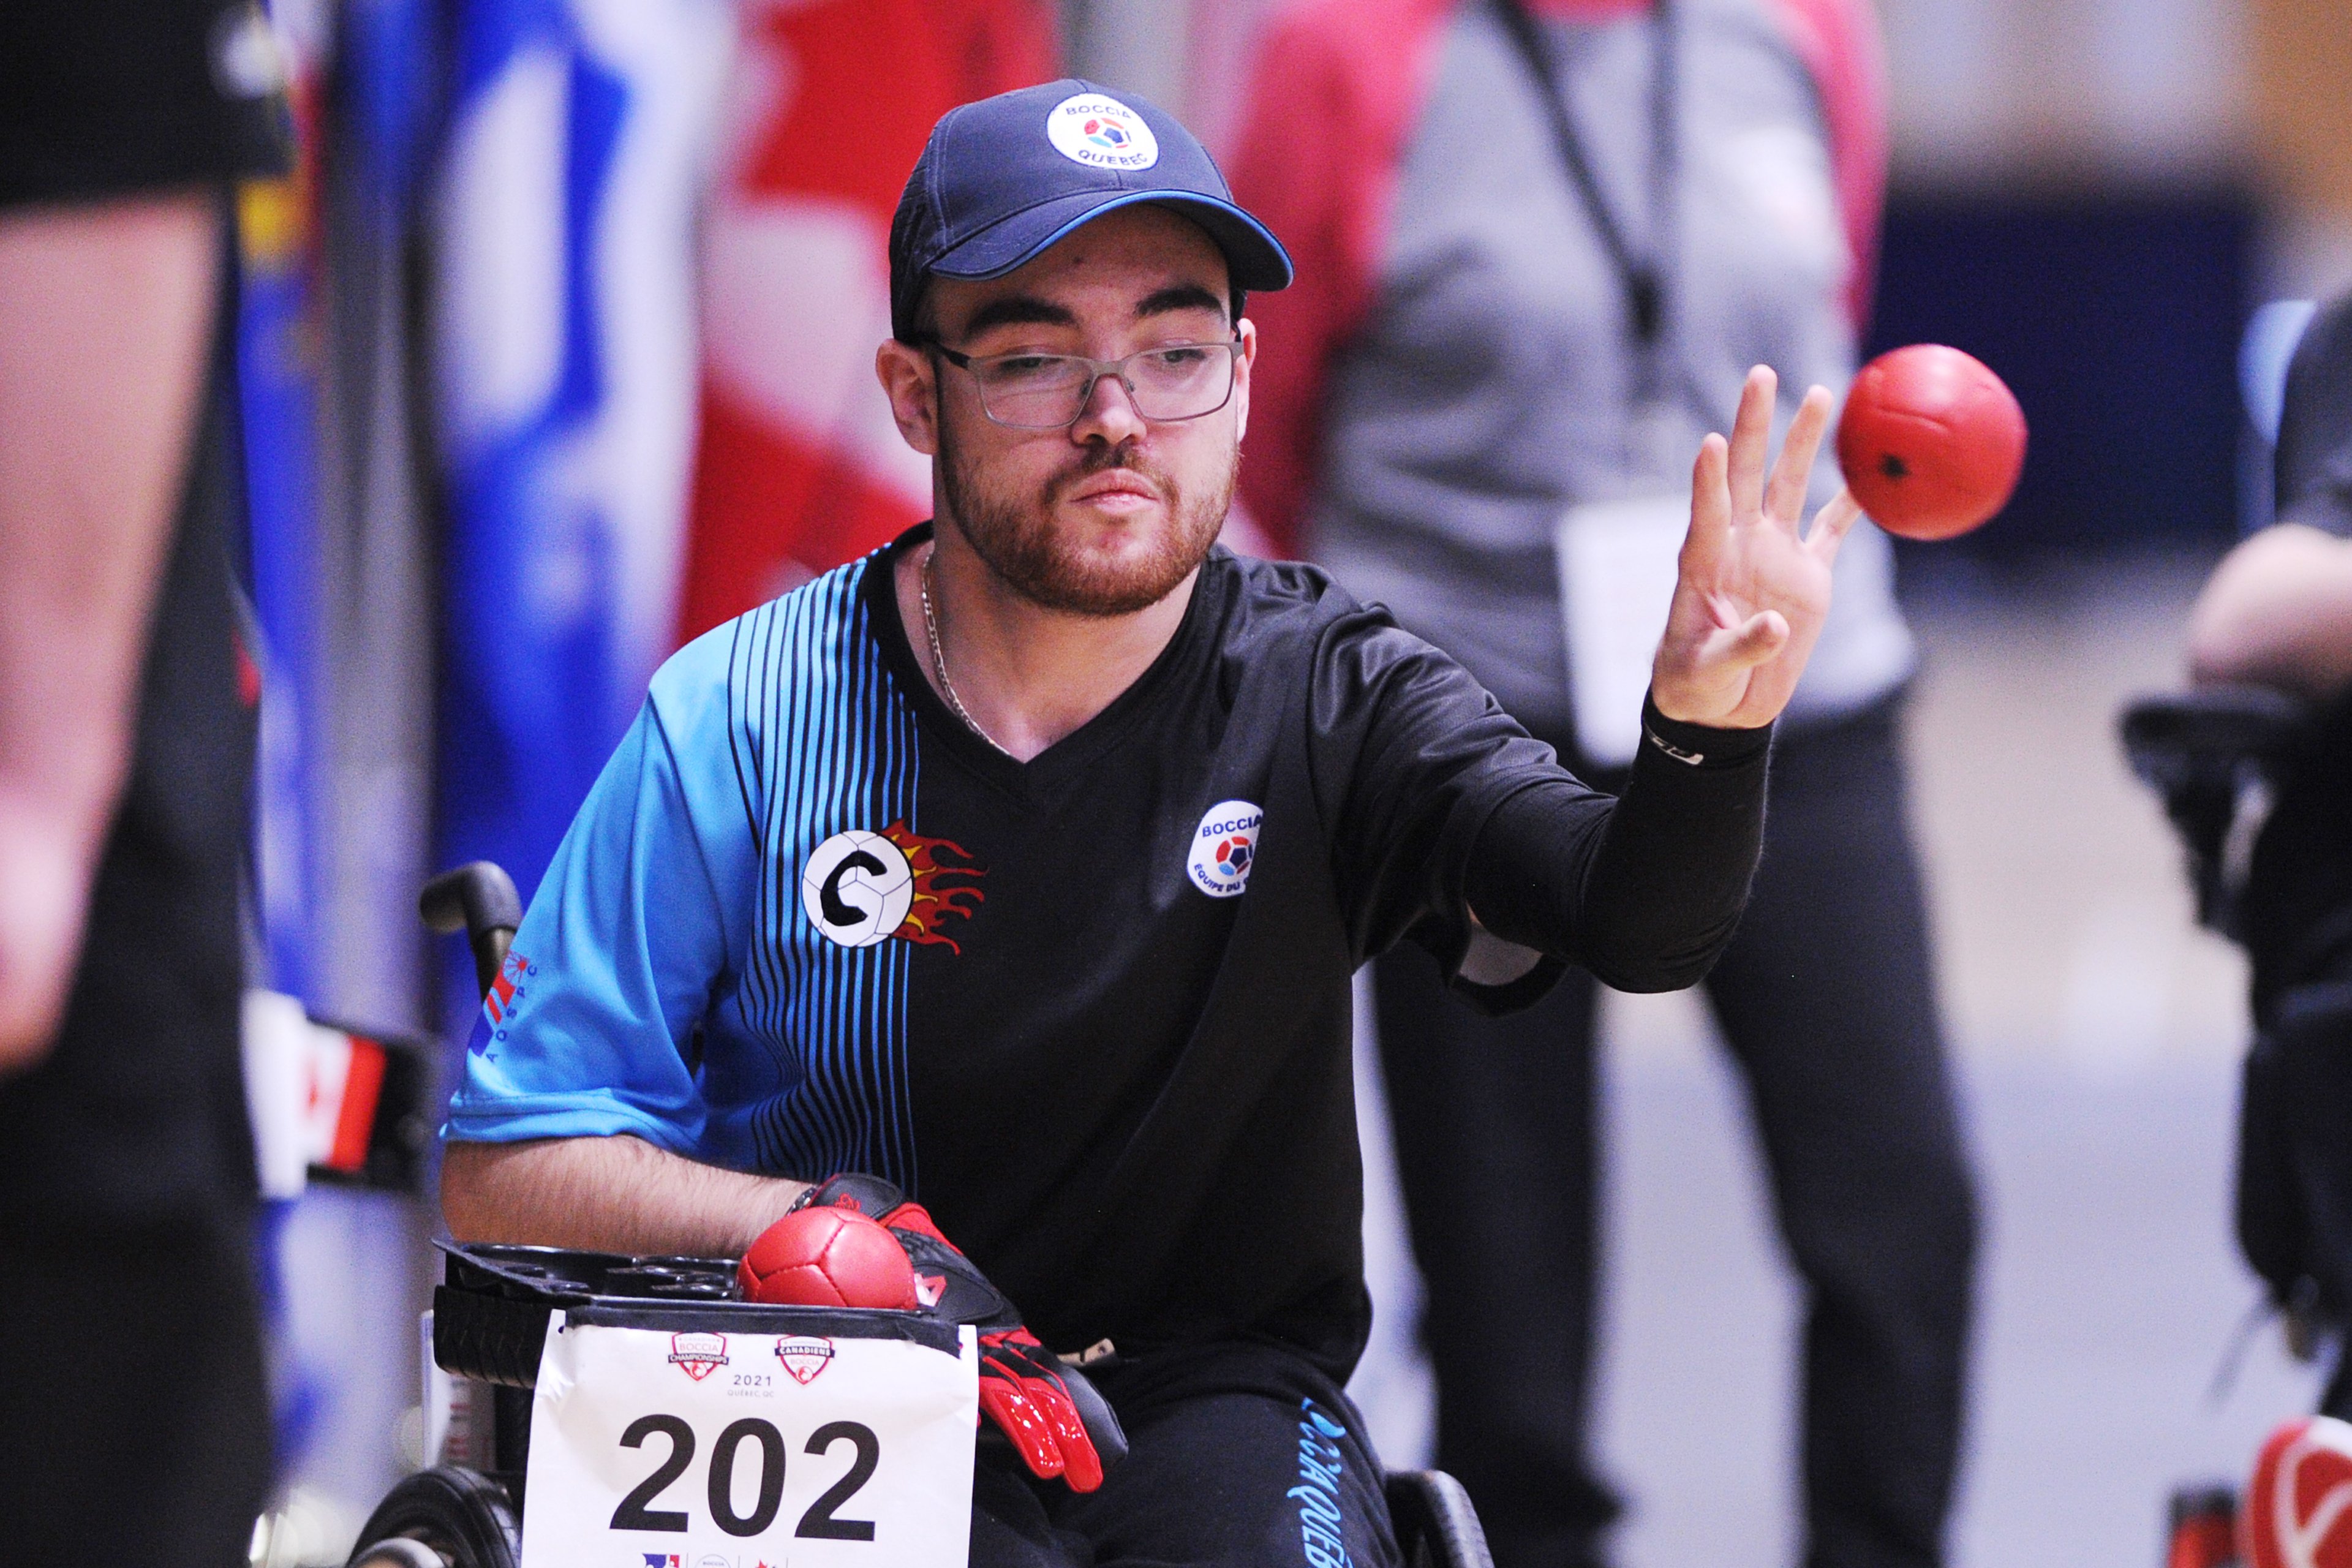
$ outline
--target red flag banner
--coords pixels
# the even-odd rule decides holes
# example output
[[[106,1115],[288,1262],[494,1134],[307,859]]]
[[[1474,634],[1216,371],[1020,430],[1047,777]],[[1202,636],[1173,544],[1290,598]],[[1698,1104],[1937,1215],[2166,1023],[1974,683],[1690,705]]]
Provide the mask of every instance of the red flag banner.
[[[705,234],[701,420],[679,632],[688,638],[887,540],[929,512],[929,462],[900,441],[873,371],[874,350],[888,334],[887,235],[900,189],[938,116],[961,102],[1051,79],[1056,61],[1050,6],[1034,0],[771,0],[744,8],[728,153]]]

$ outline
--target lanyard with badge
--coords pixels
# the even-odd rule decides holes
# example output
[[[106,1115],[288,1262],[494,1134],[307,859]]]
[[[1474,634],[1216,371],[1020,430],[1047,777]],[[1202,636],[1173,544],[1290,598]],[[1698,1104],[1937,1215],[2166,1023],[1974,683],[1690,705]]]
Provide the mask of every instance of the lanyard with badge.
[[[1525,0],[1493,0],[1503,30],[1533,79],[1559,157],[1620,281],[1633,361],[1623,467],[1632,482],[1623,494],[1570,506],[1554,531],[1578,746],[1589,760],[1604,767],[1628,764],[1639,746],[1641,705],[1673,594],[1678,552],[1688,520],[1689,395],[1669,334],[1664,259],[1671,254],[1678,166],[1675,31],[1671,0],[1654,0],[1650,9],[1654,43],[1650,106],[1650,216],[1645,250],[1637,250],[1619,215],[1607,201],[1569,109],[1566,82]]]

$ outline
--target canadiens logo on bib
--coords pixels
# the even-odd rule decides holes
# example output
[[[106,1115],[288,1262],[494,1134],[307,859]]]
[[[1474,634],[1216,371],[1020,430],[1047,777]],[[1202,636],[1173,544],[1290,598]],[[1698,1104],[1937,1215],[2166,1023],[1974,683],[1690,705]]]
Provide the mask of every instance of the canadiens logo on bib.
[[[826,837],[808,857],[802,878],[803,906],[810,923],[827,939],[845,947],[863,948],[894,938],[919,944],[943,945],[960,956],[960,945],[938,929],[949,918],[969,920],[985,894],[971,884],[944,885],[942,878],[981,879],[986,874],[970,853],[950,840],[919,837],[901,820],[876,832],[851,829]],[[960,866],[941,862],[943,851],[966,862]]]
[[[1253,867],[1263,813],[1254,803],[1228,800],[1212,807],[1201,820],[1188,852],[1187,869],[1192,882],[1206,895],[1216,898],[1234,898],[1244,890]]]
[[[835,1353],[835,1348],[828,1339],[812,1336],[784,1336],[776,1341],[774,1352],[786,1372],[800,1384],[806,1385],[825,1370]]]
[[[1050,143],[1065,156],[1084,165],[1108,170],[1137,171],[1152,168],[1160,154],[1154,134],[1141,116],[1118,100],[1098,93],[1086,93],[1066,99],[1049,112],[1046,129]]]

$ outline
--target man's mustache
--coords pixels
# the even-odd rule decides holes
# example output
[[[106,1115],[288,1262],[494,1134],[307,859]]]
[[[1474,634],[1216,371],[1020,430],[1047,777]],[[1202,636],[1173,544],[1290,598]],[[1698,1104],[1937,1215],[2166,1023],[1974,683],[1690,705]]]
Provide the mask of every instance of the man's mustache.
[[[1143,461],[1129,445],[1091,447],[1075,466],[1055,476],[1045,487],[1045,500],[1049,505],[1056,503],[1074,487],[1104,472],[1121,471],[1131,473],[1150,486],[1157,499],[1164,504],[1171,503],[1178,489],[1165,472]]]

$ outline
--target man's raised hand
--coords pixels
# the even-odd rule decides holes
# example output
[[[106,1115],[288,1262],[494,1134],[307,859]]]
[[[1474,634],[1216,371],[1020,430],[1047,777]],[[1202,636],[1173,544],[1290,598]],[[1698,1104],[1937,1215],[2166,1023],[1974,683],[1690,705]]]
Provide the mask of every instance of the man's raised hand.
[[[1789,430],[1778,462],[1767,471],[1777,379],[1770,368],[1758,365],[1747,378],[1730,440],[1707,435],[1694,467],[1691,519],[1669,616],[1653,667],[1652,698],[1661,713],[1678,721],[1722,728],[1756,728],[1771,722],[1785,707],[1815,643],[1831,601],[1832,560],[1861,512],[1850,492],[1843,489],[1817,515],[1809,532],[1799,532],[1813,459],[1829,423],[1832,397],[1823,387],[1810,388]]]

